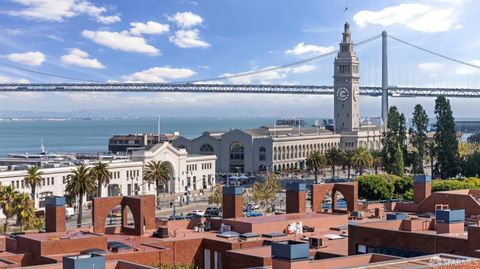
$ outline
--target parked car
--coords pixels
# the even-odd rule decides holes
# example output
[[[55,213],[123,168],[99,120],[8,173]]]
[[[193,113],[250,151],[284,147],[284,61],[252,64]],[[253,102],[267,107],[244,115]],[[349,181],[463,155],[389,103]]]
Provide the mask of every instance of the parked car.
[[[204,217],[215,217],[219,216],[220,212],[220,209],[217,207],[208,207],[205,212]]]
[[[173,215],[169,217],[168,220],[184,220],[187,219],[183,216],[178,215],[174,216]]]
[[[202,216],[206,213],[205,212],[201,210],[193,210],[192,213],[197,215]]]
[[[191,212],[190,212],[186,214],[186,219],[200,218],[203,217],[195,213]]]
[[[108,215],[108,217],[121,217],[121,208],[117,207],[115,208],[113,208],[111,212]]]
[[[264,215],[260,212],[254,211],[248,211],[245,213],[246,217],[258,217]]]
[[[75,215],[74,208],[70,207],[66,207],[65,210],[65,218],[68,219],[72,218]]]

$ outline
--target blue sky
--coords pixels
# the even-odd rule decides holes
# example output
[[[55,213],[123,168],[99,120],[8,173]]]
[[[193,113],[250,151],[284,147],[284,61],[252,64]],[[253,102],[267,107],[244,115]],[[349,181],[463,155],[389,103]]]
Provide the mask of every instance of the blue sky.
[[[142,0],[131,1],[43,0],[5,0],[0,2],[0,60],[6,64],[59,75],[97,81],[131,81],[160,82],[196,80],[233,74],[285,64],[337,49],[344,21],[350,21],[353,38],[357,42],[378,34],[383,30],[403,39],[438,52],[480,65],[480,40],[477,28],[480,7],[475,0],[378,1],[374,0],[357,1],[267,0],[164,1]],[[324,117],[331,116],[334,98],[327,96],[173,94],[82,94],[37,93],[33,94],[0,94],[0,109],[17,110],[66,111],[89,109],[115,111],[131,115],[160,113],[171,116],[313,116]],[[391,40],[389,50],[391,85],[416,85],[477,87],[477,71],[414,50]],[[326,59],[277,72],[268,72],[258,76],[222,81],[228,83],[316,84],[332,85],[333,56]],[[363,85],[380,85],[380,39],[356,49],[360,59]],[[0,65],[0,82],[63,82],[68,80],[37,75]],[[433,98],[391,99],[391,103],[397,105],[409,115],[415,103],[422,103],[432,112]],[[380,98],[361,97],[361,115],[374,116],[379,115]],[[465,104],[474,105],[480,101],[459,99],[452,101],[457,117],[475,116]]]

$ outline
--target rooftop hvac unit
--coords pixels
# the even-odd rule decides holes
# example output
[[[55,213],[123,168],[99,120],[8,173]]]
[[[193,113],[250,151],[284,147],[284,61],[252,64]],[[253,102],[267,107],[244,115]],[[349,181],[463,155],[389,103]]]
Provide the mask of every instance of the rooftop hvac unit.
[[[324,248],[322,247],[327,247],[327,240],[326,238],[318,237],[310,236],[312,237],[309,237],[310,248],[315,249]]]

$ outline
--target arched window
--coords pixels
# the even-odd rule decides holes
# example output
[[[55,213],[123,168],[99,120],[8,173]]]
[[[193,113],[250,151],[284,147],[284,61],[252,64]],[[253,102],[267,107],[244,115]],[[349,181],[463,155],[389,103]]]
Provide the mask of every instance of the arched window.
[[[200,154],[205,155],[212,155],[214,154],[214,150],[212,146],[209,144],[203,144],[200,148]]]
[[[259,160],[261,161],[265,161],[266,159],[266,148],[264,147],[260,147],[259,150]]]
[[[244,158],[244,147],[240,142],[236,141],[237,142],[233,142],[230,146],[230,159],[233,160],[243,160]]]

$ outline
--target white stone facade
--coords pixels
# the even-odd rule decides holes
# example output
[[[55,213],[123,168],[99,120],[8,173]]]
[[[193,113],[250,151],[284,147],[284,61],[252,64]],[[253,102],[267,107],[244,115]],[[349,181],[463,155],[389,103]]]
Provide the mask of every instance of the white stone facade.
[[[111,177],[110,182],[108,186],[102,186],[102,196],[156,194],[156,184],[143,181],[143,175],[144,165],[151,160],[167,161],[171,167],[171,186],[167,190],[168,192],[179,193],[183,193],[187,191],[197,192],[203,189],[211,189],[215,182],[215,156],[196,156],[188,155],[185,150],[177,150],[167,143],[158,144],[149,150],[135,151],[131,161],[115,161],[107,162]],[[35,207],[39,209],[43,208],[44,197],[49,196],[64,196],[68,175],[77,168],[71,165],[70,167],[50,168],[40,169],[43,173],[43,181],[36,189],[36,203]],[[0,172],[0,185],[11,185],[21,192],[31,193],[31,188],[26,184],[24,179],[27,174],[26,170],[19,171],[10,171]]]

